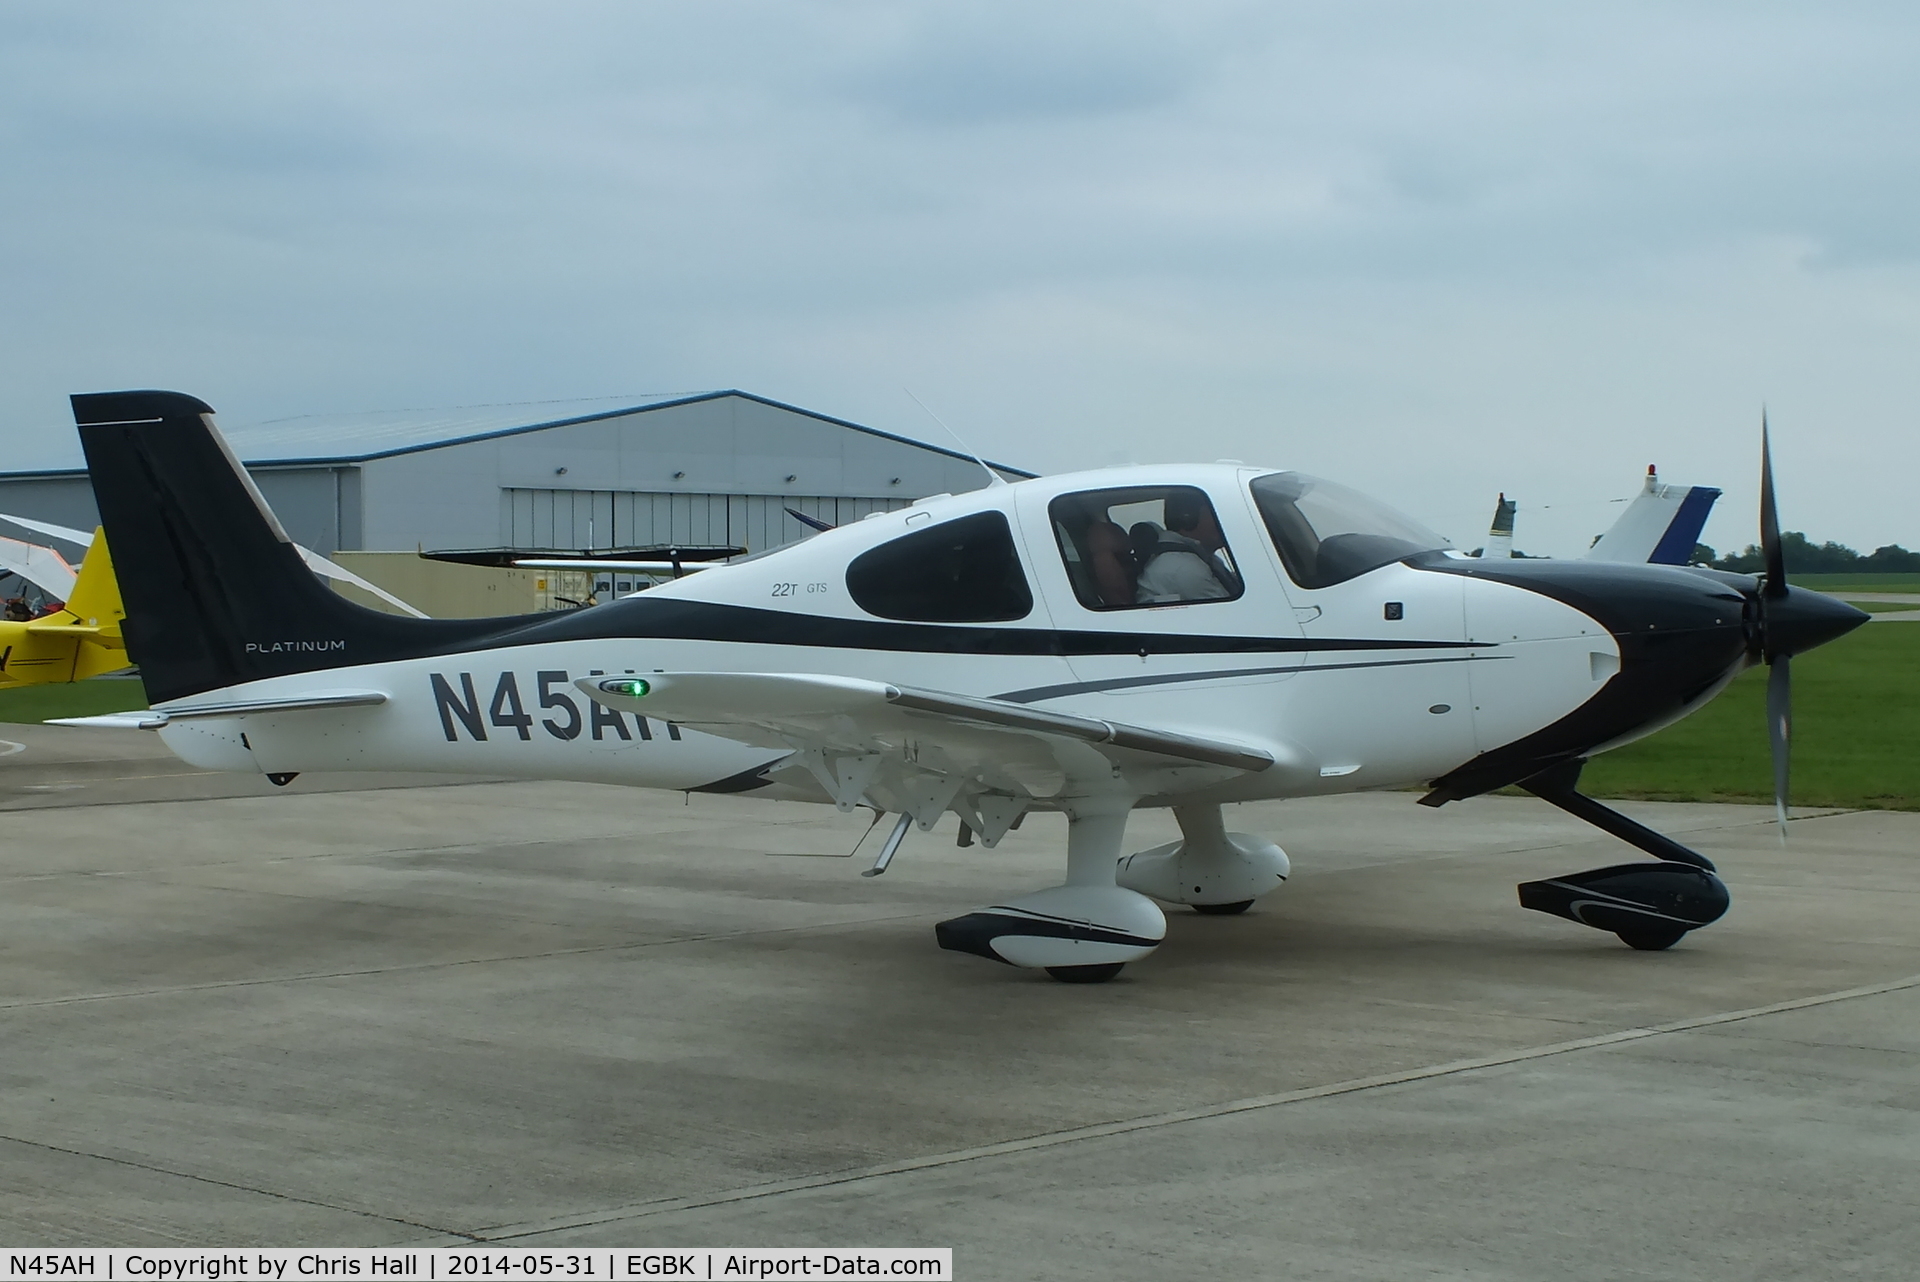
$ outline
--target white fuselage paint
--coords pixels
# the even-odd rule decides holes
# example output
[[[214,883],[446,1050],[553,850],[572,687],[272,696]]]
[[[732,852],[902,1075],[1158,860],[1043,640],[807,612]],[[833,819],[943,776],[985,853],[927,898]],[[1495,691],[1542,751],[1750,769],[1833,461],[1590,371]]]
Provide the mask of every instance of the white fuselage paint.
[[[383,705],[176,722],[159,731],[173,752],[203,768],[280,772],[405,771],[587,781],[676,790],[700,788],[780,761],[783,752],[619,714],[592,704],[572,683],[588,675],[683,671],[803,673],[850,676],[973,696],[1015,696],[1033,706],[1241,742],[1273,751],[1277,766],[1195,794],[1222,801],[1392,788],[1426,781],[1570,714],[1619,671],[1619,648],[1603,626],[1575,608],[1513,585],[1389,564],[1327,589],[1305,590],[1290,582],[1245,487],[1262,470],[1214,465],[1126,469],[1048,478],[933,500],[837,529],[773,553],[650,589],[644,601],[692,600],[816,618],[872,622],[847,596],[845,568],[856,555],[908,532],[981,510],[1000,509],[1012,523],[1035,601],[1032,616],[1016,623],[941,626],[1280,639],[1300,648],[1203,654],[960,654],[788,644],[775,628],[758,640],[600,638],[475,650],[447,656],[337,667],[244,684],[178,701],[175,706],[313,695],[344,690],[384,692]],[[1199,486],[1210,495],[1246,586],[1239,600],[1092,612],[1077,602],[1045,511],[1056,494],[1139,484]],[[824,793],[791,784],[749,794],[824,800]],[[1394,641],[1453,643],[1448,649],[1393,648]]]

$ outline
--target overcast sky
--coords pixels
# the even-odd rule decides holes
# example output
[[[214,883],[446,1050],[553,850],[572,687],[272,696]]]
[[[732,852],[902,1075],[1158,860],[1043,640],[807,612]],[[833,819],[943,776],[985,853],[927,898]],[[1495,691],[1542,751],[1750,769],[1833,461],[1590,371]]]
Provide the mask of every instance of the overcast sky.
[[[1862,547],[1920,539],[1920,9],[1910,4],[1161,4],[347,4],[6,4],[0,16],[0,469],[76,461],[67,393],[149,385],[201,395],[232,425],[297,414],[740,388],[918,438],[944,439],[903,389],[911,389],[983,454],[1037,470],[1223,456],[1305,469],[1357,484],[1476,547],[1500,489],[1520,499],[1519,547],[1568,556],[1608,523],[1645,468],[1727,490],[1707,537],[1724,549],[1754,540],[1759,413],[1771,412],[1785,526]]]

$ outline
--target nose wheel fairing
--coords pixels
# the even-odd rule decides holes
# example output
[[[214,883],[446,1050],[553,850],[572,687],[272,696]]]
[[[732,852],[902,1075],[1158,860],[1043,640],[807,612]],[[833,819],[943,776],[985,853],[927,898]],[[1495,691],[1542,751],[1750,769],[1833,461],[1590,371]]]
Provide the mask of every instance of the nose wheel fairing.
[[[1667,947],[1688,932],[1717,921],[1731,905],[1729,891],[1713,871],[1673,861],[1623,864],[1519,885],[1518,894],[1520,905],[1618,935],[1631,946],[1646,949]]]

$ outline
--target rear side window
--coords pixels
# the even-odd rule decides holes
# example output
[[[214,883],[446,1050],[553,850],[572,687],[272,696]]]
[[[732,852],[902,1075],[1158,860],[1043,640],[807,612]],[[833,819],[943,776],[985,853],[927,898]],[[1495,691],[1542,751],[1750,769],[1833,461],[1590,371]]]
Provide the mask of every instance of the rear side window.
[[[923,622],[1005,622],[1025,618],[1032,610],[1033,600],[1005,514],[989,510],[900,536],[853,559],[847,570],[849,596],[864,612],[884,618]]]
[[[1077,599],[1090,611],[1237,599],[1243,592],[1243,581],[1226,543],[1213,506],[1203,491],[1190,485],[1122,488],[1061,495],[1048,505],[1055,536]]]

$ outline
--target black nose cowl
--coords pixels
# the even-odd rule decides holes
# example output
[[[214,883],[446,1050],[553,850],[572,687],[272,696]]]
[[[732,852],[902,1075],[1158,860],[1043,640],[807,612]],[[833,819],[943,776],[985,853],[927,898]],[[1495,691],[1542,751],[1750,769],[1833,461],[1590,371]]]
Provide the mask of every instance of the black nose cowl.
[[[1869,614],[1833,597],[1804,588],[1788,586],[1782,596],[1762,598],[1763,635],[1761,639],[1763,651],[1767,658],[1796,655],[1829,642],[1867,622]]]
[[[1671,723],[1699,705],[1754,658],[1754,639],[1763,629],[1757,611],[1754,578],[1662,566],[1575,560],[1481,561],[1433,557],[1409,561],[1413,568],[1494,581],[1558,600],[1595,621],[1617,645],[1621,667],[1587,701],[1550,724],[1510,742],[1492,747],[1436,780],[1425,804],[1439,804],[1525,780],[1550,768]]]

